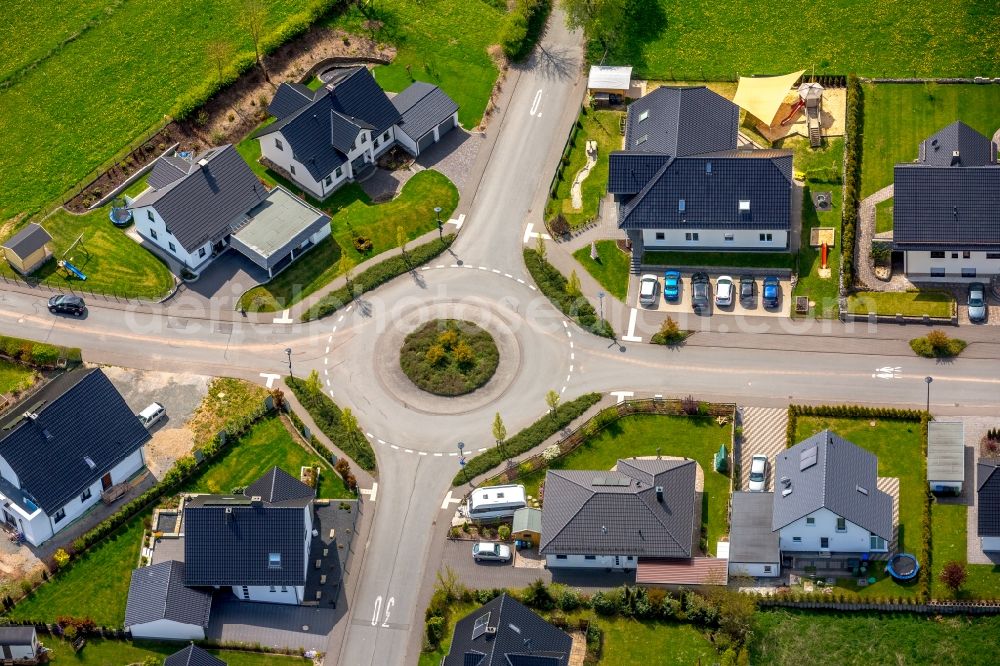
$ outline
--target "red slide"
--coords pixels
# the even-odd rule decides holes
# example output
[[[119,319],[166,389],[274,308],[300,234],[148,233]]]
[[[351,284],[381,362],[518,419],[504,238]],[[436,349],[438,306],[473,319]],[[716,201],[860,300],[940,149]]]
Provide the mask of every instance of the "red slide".
[[[801,109],[805,107],[805,101],[800,98],[792,107],[789,113],[781,122],[781,126],[785,126]]]

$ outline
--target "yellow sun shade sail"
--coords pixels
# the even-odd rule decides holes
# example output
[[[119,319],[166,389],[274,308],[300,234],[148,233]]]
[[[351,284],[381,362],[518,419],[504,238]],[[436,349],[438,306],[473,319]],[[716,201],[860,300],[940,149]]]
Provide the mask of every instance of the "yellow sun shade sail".
[[[737,91],[733,101],[737,105],[768,125],[772,124],[783,101],[790,91],[792,86],[805,70],[780,76],[750,78],[746,77],[740,77]]]

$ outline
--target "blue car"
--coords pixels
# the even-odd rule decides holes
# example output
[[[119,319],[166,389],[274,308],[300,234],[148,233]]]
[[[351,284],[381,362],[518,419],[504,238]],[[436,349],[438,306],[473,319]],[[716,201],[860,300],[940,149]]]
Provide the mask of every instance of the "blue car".
[[[674,270],[669,270],[664,273],[664,298],[669,301],[674,301],[678,300],[680,293],[680,289],[681,277],[679,272]]]
[[[765,308],[773,309],[779,307],[780,297],[780,287],[778,278],[770,276],[763,279],[763,286],[762,301]]]

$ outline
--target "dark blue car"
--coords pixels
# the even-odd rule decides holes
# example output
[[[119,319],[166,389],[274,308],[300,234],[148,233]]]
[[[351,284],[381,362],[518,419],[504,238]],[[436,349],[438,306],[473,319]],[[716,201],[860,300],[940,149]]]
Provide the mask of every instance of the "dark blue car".
[[[763,279],[762,301],[765,308],[778,308],[780,301],[780,296],[781,292],[778,278],[772,276],[768,276]]]

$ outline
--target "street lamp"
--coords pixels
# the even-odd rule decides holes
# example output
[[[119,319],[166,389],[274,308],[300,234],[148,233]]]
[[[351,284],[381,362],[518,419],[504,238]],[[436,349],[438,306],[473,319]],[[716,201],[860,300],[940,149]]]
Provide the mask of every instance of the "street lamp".
[[[434,207],[434,211],[436,216],[436,221],[439,233],[439,238],[443,239],[443,224],[441,218],[442,207]]]
[[[465,445],[464,442],[459,441],[457,444],[459,455],[459,463],[465,475],[466,482],[468,482],[468,477],[467,473],[465,469],[466,464],[466,460],[464,456],[464,449]]]
[[[293,377],[292,369],[292,365],[291,356],[292,352],[291,348],[287,348],[284,350],[286,354],[288,359],[289,375]]]
[[[930,387],[933,380],[932,376],[927,376],[924,380],[927,386],[927,394],[926,411],[929,417],[930,413],[929,411],[930,397]]]
[[[604,319],[603,314],[603,299],[606,295],[604,291],[599,291],[597,295],[598,295],[600,306],[600,318],[603,322]]]

